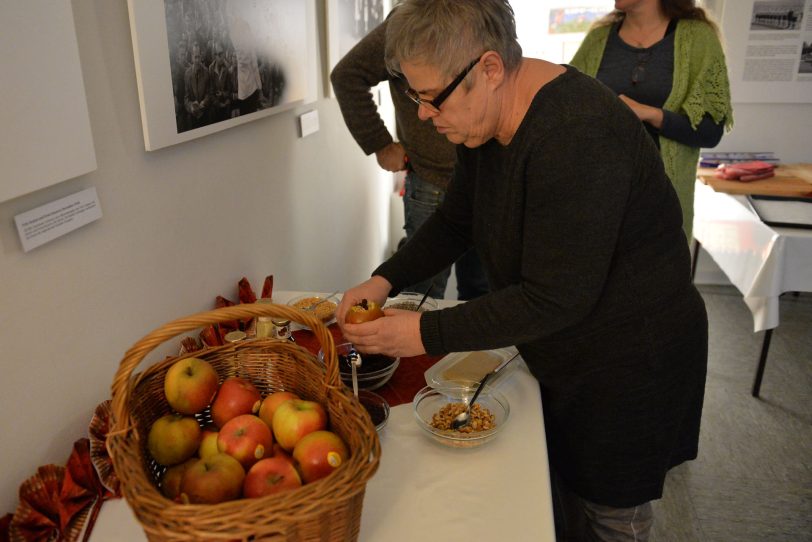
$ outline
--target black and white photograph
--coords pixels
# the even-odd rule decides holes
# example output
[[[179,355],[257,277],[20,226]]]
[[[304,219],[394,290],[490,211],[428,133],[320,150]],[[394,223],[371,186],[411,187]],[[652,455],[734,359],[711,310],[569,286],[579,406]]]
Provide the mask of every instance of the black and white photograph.
[[[330,69],[362,38],[382,22],[391,8],[392,0],[327,0],[327,11],[330,46]]]
[[[159,2],[139,2],[131,0],[131,21],[146,149],[151,150],[206,135],[284,110],[312,96],[317,65],[315,55],[317,40],[314,18],[314,0],[163,0]],[[165,27],[166,41],[140,39],[154,24]]]
[[[754,31],[761,30],[783,30],[796,31],[800,29],[803,16],[804,4],[803,0],[764,0],[754,2],[753,6],[750,29]]]
[[[812,74],[812,43],[804,41],[801,50],[801,54],[798,71],[799,74]]]
[[[249,3],[212,0],[165,0],[167,30],[177,131],[184,132],[277,105],[283,100],[285,88],[285,70],[274,54],[273,43],[264,43],[253,33]]]

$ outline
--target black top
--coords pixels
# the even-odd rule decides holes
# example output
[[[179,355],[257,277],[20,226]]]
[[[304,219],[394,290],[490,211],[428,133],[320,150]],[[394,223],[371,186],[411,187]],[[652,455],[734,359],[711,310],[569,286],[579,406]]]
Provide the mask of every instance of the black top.
[[[635,115],[601,84],[569,67],[565,73],[541,88],[511,142],[506,148],[493,139],[475,150],[459,146],[457,167],[444,203],[404,247],[374,272],[387,278],[398,289],[433,275],[454,261],[472,242],[485,266],[491,288],[489,294],[456,307],[422,314],[421,336],[429,354],[484,349],[516,345],[541,386],[551,465],[575,492],[593,502],[624,508],[660,497],[666,469],[696,455],[707,352],[707,324],[703,302],[690,281],[688,245],[682,232],[680,206],[656,149]]]
[[[673,19],[670,23],[663,39],[648,48],[633,47],[622,40],[619,35],[621,23],[616,23],[610,31],[596,78],[605,84],[617,94],[623,94],[641,103],[659,108],[663,107],[672,89],[674,65],[674,44],[677,19]],[[691,127],[688,117],[680,113],[664,110],[663,125],[659,130],[646,122],[645,126],[657,145],[659,145],[658,135],[689,146],[710,148],[717,145],[723,135],[724,123],[716,124],[710,114],[705,115],[695,130]]]

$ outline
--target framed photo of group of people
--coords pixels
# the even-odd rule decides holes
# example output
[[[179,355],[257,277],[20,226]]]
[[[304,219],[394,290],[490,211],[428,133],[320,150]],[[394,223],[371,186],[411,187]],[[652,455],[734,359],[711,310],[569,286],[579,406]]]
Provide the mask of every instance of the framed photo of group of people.
[[[210,134],[289,109],[299,104],[317,99],[318,47],[315,0],[160,0],[154,1],[128,0],[131,30],[145,144],[146,149],[151,151]]]
[[[391,9],[393,2],[397,4],[397,0],[326,0],[326,9],[328,25],[328,74],[343,56],[368,33],[382,22]],[[327,88],[331,92],[331,87],[328,83]]]

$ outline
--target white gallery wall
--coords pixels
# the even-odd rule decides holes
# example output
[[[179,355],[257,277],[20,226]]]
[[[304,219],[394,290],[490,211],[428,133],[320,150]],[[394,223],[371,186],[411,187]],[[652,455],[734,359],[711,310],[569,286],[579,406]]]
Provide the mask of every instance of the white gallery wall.
[[[217,294],[236,300],[236,282],[245,275],[259,292],[265,275],[274,274],[277,289],[337,290],[363,280],[387,253],[389,196],[393,185],[391,174],[381,174],[373,157],[365,157],[349,135],[334,99],[326,99],[186,143],[145,153],[126,0],[73,0],[73,8],[85,89],[98,167],[97,171],[0,204],[0,434],[4,435],[0,449],[0,516],[15,510],[19,484],[46,463],[65,464],[74,441],[84,435],[96,405],[109,397],[111,382],[125,350],[146,333],[172,319],[212,308]],[[102,219],[27,253],[23,253],[13,220],[17,214],[90,187],[96,187],[103,212]],[[298,114],[318,109],[321,131],[304,138],[298,138]],[[324,29],[324,7],[318,2],[319,29]],[[47,161],[52,150],[43,147],[37,159]],[[54,88],[51,99],[60,101],[60,89]],[[318,96],[324,97],[322,73]]]

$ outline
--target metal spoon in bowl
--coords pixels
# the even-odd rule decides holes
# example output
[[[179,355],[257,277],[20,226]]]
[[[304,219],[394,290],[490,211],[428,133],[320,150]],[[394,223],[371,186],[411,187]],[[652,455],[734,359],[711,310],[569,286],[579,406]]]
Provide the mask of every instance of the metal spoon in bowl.
[[[494,372],[488,372],[481,380],[471,399],[468,403],[465,410],[456,416],[452,421],[451,426],[453,430],[458,430],[466,426],[470,423],[470,411],[473,405],[483,388],[486,382],[493,373]]]
[[[518,352],[510,358],[499,365],[492,371],[488,373],[482,378],[471,399],[468,403],[465,410],[456,416],[452,421],[451,426],[453,430],[458,430],[466,426],[470,423],[470,411],[479,395],[484,388],[485,383],[489,380],[489,378],[495,375],[520,354]]]
[[[362,362],[361,355],[353,348],[352,348],[348,357],[350,362],[351,368],[352,382],[353,392],[356,398],[358,398],[358,385],[357,368],[361,366]]]

